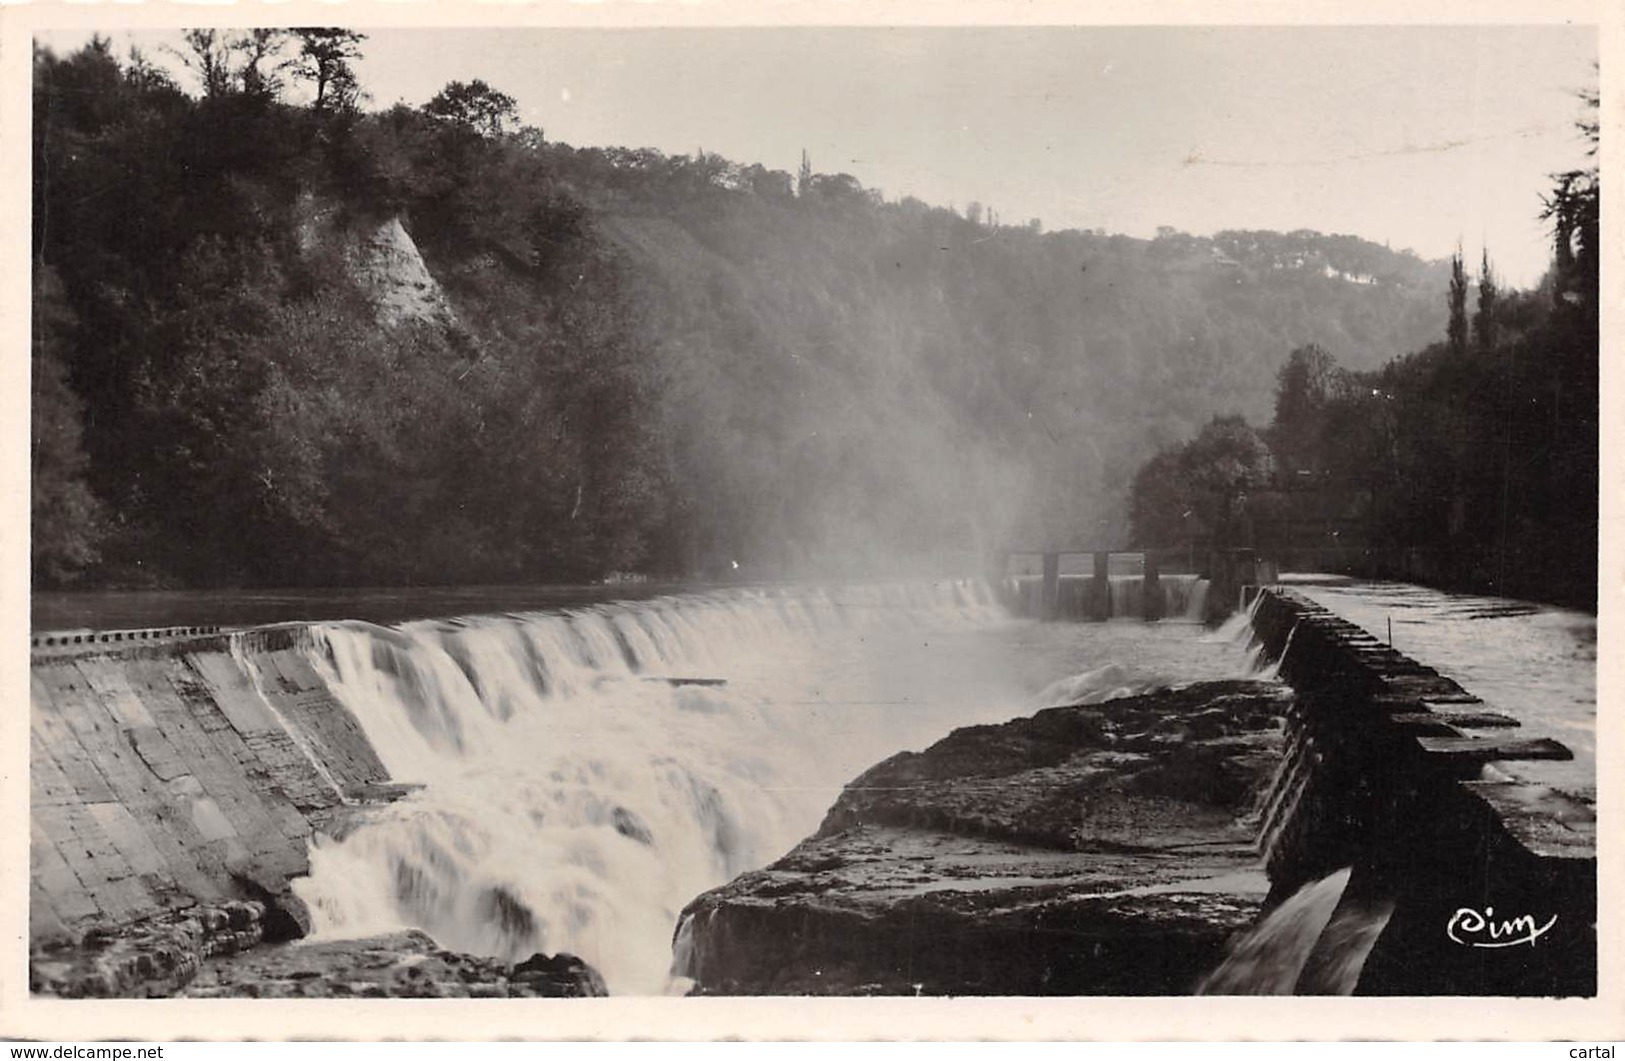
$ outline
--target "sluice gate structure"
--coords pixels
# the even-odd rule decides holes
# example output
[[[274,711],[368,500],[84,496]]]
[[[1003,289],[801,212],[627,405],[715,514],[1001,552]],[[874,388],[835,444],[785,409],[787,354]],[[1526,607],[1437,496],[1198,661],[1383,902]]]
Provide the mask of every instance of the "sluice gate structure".
[[[1175,619],[1216,622],[1248,603],[1259,585],[1275,581],[1277,568],[1248,549],[1198,551],[1193,547],[1169,549],[1064,549],[1047,547],[1034,549],[1005,549],[989,562],[990,582],[1005,586],[1005,602],[1017,615],[1044,620]]]

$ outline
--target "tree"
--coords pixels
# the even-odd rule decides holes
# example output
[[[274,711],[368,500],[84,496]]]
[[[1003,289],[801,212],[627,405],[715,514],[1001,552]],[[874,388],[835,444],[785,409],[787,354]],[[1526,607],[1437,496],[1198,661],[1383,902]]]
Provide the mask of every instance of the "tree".
[[[1137,471],[1130,494],[1130,522],[1133,541],[1142,547],[1165,548],[1191,541],[1198,535],[1199,529],[1193,521],[1194,513],[1191,502],[1194,491],[1184,471],[1181,460],[1182,447],[1162,450]]]
[[[282,72],[291,68],[296,61],[283,55],[282,51],[289,38],[289,32],[283,29],[267,27],[256,27],[229,41],[227,48],[243,56],[242,64],[237,76],[244,92],[249,96],[273,99],[279,95],[283,87]]]
[[[861,183],[856,177],[846,173],[818,174],[811,179],[807,191],[814,196],[831,202],[866,203],[870,202]]]
[[[139,47],[132,45],[129,50],[124,70],[125,81],[131,88],[140,93],[178,93],[179,89],[169,74],[162,68],[153,63]]]
[[[499,137],[518,122],[517,104],[513,97],[494,89],[481,79],[470,82],[451,81],[423,107],[424,113],[473,130],[487,137]]]
[[[1481,353],[1486,353],[1494,347],[1496,340],[1495,314],[1498,297],[1498,287],[1485,249],[1482,257],[1478,283],[1477,307],[1473,319],[1473,336],[1475,348]]]
[[[813,172],[808,153],[804,148],[801,153],[801,158],[798,170],[796,185],[796,195],[801,196],[807,195],[811,187]]]
[[[547,142],[543,128],[530,125],[523,125],[512,137],[512,142],[515,147],[534,154],[540,154],[547,147]]]
[[[1195,438],[1172,450],[1166,450],[1140,469],[1131,493],[1131,519],[1137,543],[1147,546],[1167,546],[1206,537],[1222,547],[1241,543],[1248,491],[1268,481],[1269,449],[1242,416],[1215,416]]]
[[[54,271],[42,266],[35,272],[33,300],[31,435],[31,565],[36,583],[46,585],[73,582],[85,567],[98,559],[98,546],[102,533],[102,509],[85,482],[89,461],[82,444],[82,405],[68,383],[66,337],[75,324]]]
[[[1449,317],[1447,328],[1448,345],[1453,354],[1465,354],[1468,348],[1468,326],[1466,310],[1467,288],[1468,284],[1461,252],[1459,248],[1451,260],[1451,274],[1448,299]]]
[[[1287,470],[1319,470],[1325,463],[1321,452],[1326,408],[1333,394],[1339,370],[1334,358],[1318,345],[1312,343],[1293,350],[1277,374],[1274,418],[1268,433],[1271,448],[1280,464]]]
[[[293,69],[301,76],[313,82],[315,86],[314,109],[318,112],[340,112],[353,109],[360,96],[359,83],[354,73],[353,63],[361,57],[360,44],[367,39],[364,34],[351,30],[333,27],[306,27],[293,29],[293,34],[300,42],[300,54]]]
[[[231,42],[219,30],[212,28],[193,28],[185,31],[182,36],[185,50],[176,50],[175,54],[198,76],[205,96],[216,97],[224,95],[231,90],[233,80],[230,59],[233,49]]]
[[[1555,257],[1555,277],[1554,294],[1560,303],[1588,307],[1591,313],[1597,312],[1600,244],[1600,190],[1598,167],[1593,166],[1552,175],[1556,184],[1551,193],[1543,198],[1542,219],[1552,223]],[[1600,134],[1600,94],[1595,88],[1580,92],[1580,98],[1588,113],[1575,124],[1588,143],[1588,155],[1594,158],[1598,149]]]

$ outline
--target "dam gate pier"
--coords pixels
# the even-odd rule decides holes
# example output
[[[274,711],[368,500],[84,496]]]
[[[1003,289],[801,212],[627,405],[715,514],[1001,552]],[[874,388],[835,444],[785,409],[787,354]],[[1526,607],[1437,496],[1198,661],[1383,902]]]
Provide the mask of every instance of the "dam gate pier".
[[[1007,549],[994,556],[988,564],[989,582],[1002,588],[1006,605],[1016,614],[1045,621],[1068,620],[1102,621],[1128,617],[1154,621],[1171,618],[1217,623],[1250,603],[1259,586],[1273,582],[1277,576],[1275,563],[1260,559],[1252,549],[1201,550],[1188,546],[1168,549]]]

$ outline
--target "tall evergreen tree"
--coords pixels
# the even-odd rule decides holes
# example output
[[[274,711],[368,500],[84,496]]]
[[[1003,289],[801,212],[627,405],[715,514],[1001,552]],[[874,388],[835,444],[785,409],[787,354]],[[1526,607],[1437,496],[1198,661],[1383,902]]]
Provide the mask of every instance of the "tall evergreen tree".
[[[1453,353],[1464,354],[1468,347],[1468,322],[1466,308],[1468,282],[1460,248],[1451,259],[1451,276],[1448,295],[1449,317],[1447,328],[1448,346]]]
[[[1580,306],[1593,315],[1597,312],[1600,246],[1600,192],[1598,166],[1594,165],[1553,175],[1555,187],[1545,198],[1541,218],[1551,222],[1554,239],[1554,293],[1560,305]],[[1587,142],[1587,155],[1595,159],[1600,140],[1600,121],[1595,113],[1600,109],[1600,93],[1595,89],[1586,89],[1579,96],[1588,113],[1575,124]]]
[[[1478,281],[1478,292],[1477,305],[1472,324],[1475,349],[1485,353],[1494,347],[1496,339],[1495,313],[1498,296],[1498,289],[1488,257],[1486,248],[1483,253]]]

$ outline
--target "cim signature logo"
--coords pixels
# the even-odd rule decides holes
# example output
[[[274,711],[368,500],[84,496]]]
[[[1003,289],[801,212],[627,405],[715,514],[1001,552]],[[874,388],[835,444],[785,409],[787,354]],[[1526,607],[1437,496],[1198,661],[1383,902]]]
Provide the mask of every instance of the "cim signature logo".
[[[1469,908],[1458,908],[1447,923],[1446,934],[1454,942],[1460,945],[1485,949],[1503,948],[1527,944],[1532,945],[1556,923],[1556,913],[1543,925],[1537,926],[1535,918],[1528,914],[1509,919],[1495,920],[1493,907],[1486,907],[1482,912]]]

